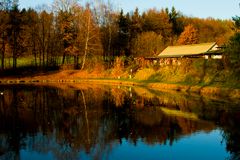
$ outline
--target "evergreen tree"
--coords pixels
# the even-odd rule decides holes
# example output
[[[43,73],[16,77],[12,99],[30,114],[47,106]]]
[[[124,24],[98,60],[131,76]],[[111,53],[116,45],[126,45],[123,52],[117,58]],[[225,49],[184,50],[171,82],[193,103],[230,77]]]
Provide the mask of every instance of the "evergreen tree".
[[[131,23],[130,27],[131,39],[134,38],[136,38],[138,34],[142,32],[142,22],[140,14],[139,16],[139,12],[138,8],[136,8],[132,16],[131,17]]]
[[[173,34],[177,35],[181,35],[180,34],[183,30],[183,23],[182,25],[179,19],[180,17],[181,16],[179,12],[176,11],[175,7],[172,7],[171,12],[169,14],[169,19],[171,24],[172,22],[172,26]]]
[[[235,24],[235,27],[238,31],[240,28],[240,17],[238,16],[236,16],[232,18]]]
[[[124,55],[128,56],[129,54],[129,47],[130,31],[130,19],[129,14],[125,15],[124,14],[122,9],[119,16],[118,24],[119,28],[118,37],[118,48],[119,46],[117,56],[120,55]]]

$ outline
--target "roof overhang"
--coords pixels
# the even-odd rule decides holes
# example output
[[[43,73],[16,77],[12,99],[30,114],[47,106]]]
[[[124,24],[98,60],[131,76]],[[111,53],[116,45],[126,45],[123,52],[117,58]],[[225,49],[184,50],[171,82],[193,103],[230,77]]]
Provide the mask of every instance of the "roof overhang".
[[[145,59],[154,60],[156,60],[160,58],[177,58],[192,57],[200,57],[206,55],[222,55],[224,53],[223,50],[217,50],[215,51],[211,51],[203,53],[195,54],[183,55],[185,54],[171,55],[160,55],[152,57],[145,57]]]
[[[206,43],[196,44],[187,45],[173,46],[169,46],[162,51],[158,56],[159,57],[189,57],[196,56],[207,55],[216,54],[220,54],[219,51],[218,47],[215,41],[210,43]]]

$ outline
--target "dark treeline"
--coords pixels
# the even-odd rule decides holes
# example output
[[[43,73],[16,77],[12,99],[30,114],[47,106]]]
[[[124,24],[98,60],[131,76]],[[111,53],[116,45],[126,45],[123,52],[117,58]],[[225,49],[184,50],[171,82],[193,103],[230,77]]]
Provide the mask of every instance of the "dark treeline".
[[[9,64],[13,69],[17,68],[17,59],[27,57],[27,61],[32,61],[31,65],[37,67],[46,67],[73,64],[76,68],[83,69],[88,65],[89,61],[97,58],[103,62],[110,62],[117,56],[135,57],[138,56],[152,56],[160,53],[166,46],[171,45],[208,42],[215,41],[220,44],[224,44],[233,33],[233,22],[230,20],[222,20],[210,18],[204,19],[189,17],[185,16],[174,8],[168,9],[168,8],[160,10],[153,9],[140,13],[137,8],[132,13],[124,13],[123,10],[119,11],[115,11],[113,5],[109,3],[80,5],[76,0],[68,0],[64,1],[58,0],[54,1],[52,10],[45,7],[39,7],[42,9],[19,9],[17,0],[0,0],[0,54],[1,60],[0,65],[2,70],[7,69],[6,64]]]

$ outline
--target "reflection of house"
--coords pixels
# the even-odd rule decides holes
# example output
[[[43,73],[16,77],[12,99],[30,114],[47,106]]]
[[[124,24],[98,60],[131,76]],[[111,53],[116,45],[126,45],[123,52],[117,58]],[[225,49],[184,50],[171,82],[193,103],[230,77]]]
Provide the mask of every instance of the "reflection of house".
[[[158,58],[176,58],[189,57],[193,58],[194,57],[205,57],[205,59],[211,58],[216,59],[221,59],[222,57],[222,53],[219,49],[218,45],[214,42],[212,43],[207,43],[197,44],[187,45],[173,46],[169,46],[158,55]]]

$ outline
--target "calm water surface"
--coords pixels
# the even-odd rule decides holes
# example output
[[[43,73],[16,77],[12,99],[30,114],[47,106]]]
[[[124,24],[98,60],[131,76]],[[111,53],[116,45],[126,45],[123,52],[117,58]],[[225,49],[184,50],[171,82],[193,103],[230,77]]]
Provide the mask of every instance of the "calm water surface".
[[[234,100],[223,99],[212,97],[203,97],[196,95],[182,94],[175,92],[168,93],[164,92],[150,90],[138,87],[134,88],[130,87],[84,85],[78,84],[78,86],[43,87],[14,85],[0,86],[0,92],[4,93],[0,97],[0,160],[9,160],[13,159],[22,160],[74,160],[78,159],[89,160],[93,159],[124,160],[144,160],[148,159],[153,160],[219,160],[223,159],[232,160],[240,159],[240,101]]]

